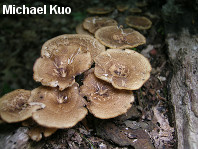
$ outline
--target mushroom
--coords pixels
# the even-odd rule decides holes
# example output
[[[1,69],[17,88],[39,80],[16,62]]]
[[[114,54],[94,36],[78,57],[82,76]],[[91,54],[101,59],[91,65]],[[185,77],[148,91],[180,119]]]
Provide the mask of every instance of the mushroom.
[[[27,120],[22,122],[22,125],[28,127],[29,129],[28,134],[31,139],[35,141],[40,141],[42,138],[42,136],[47,137],[51,136],[51,135],[57,131],[57,128],[51,128],[39,126],[35,121],[31,119],[27,119]]]
[[[145,1],[140,1],[142,2],[137,2],[134,4],[138,7],[146,7],[147,6],[147,2]]]
[[[96,76],[97,77],[112,84],[115,88],[121,89],[132,90],[136,90],[138,89],[149,79],[151,70],[152,69],[150,64],[148,60],[142,55],[132,50],[127,49],[123,50],[119,49],[108,49],[107,51],[103,52],[95,58],[95,68],[94,72]]]
[[[134,28],[141,30],[149,29],[151,27],[152,23],[148,18],[140,16],[127,16],[125,20],[127,25]]]
[[[35,80],[42,83],[42,85],[53,87],[59,86],[59,90],[63,90],[68,87],[73,85],[75,81],[75,76],[80,74],[87,70],[91,67],[91,56],[89,52],[85,53],[83,53],[82,49],[78,46],[67,46],[59,45],[56,50],[52,50],[51,58],[41,57],[37,59],[35,63],[33,68],[34,74],[34,80]]]
[[[79,91],[78,84],[74,82],[73,86],[68,88],[63,91],[59,91],[58,88],[40,87],[37,88],[32,91],[32,96],[31,94],[30,100],[34,102],[39,102],[47,106],[45,108],[38,111],[34,112],[32,118],[40,125],[45,127],[56,128],[69,128],[74,126],[75,125],[85,117],[87,113],[87,109],[84,107],[86,103],[86,102],[83,97],[79,96]]]
[[[79,34],[84,34],[92,36],[94,35],[92,34],[86,30],[84,28],[82,23],[81,23],[77,25],[76,28],[76,33]]]
[[[122,27],[113,26],[109,26],[107,27],[103,27],[96,31],[95,36],[101,43],[108,47],[113,48],[120,48],[118,49],[131,48],[139,46],[137,45],[141,45],[147,42],[144,36],[138,32],[130,28],[124,29],[122,29]]]
[[[99,28],[107,26],[117,26],[117,22],[113,19],[106,17],[89,17],[85,19],[83,23],[83,27],[89,31],[89,32],[94,34]]]
[[[2,97],[0,99],[0,115],[3,121],[10,123],[23,121],[23,120],[27,119],[32,116],[32,113],[37,110],[41,108],[41,106],[37,105],[30,105],[29,103],[29,99],[31,92],[32,91],[22,89],[18,89],[6,94]]]
[[[122,90],[115,89],[112,85],[106,82],[95,77],[93,69],[92,69],[87,72],[87,73],[84,79],[83,84],[80,89],[82,95],[86,96],[89,101],[90,101],[87,105],[87,107],[92,114],[96,117],[102,119],[106,119],[113,118],[119,115],[126,113],[128,109],[132,106],[132,102],[134,101],[134,97],[132,91]]]
[[[123,12],[129,8],[129,5],[127,4],[120,4],[116,5],[117,10],[121,12]]]
[[[131,8],[130,7],[129,12],[134,13],[141,13],[143,11],[139,8]]]
[[[53,53],[53,51],[55,51],[60,48],[64,48],[67,49],[67,46],[72,46],[79,49],[80,48],[82,52],[87,53],[85,52],[90,52],[92,60],[93,60],[95,56],[96,56],[100,53],[104,51],[105,51],[105,47],[93,37],[88,35],[82,34],[64,34],[66,35],[61,35],[51,39],[44,43],[41,50],[41,56],[44,57],[50,58]]]
[[[91,14],[107,14],[113,11],[114,9],[115,8],[107,7],[91,7],[87,9],[87,12]]]

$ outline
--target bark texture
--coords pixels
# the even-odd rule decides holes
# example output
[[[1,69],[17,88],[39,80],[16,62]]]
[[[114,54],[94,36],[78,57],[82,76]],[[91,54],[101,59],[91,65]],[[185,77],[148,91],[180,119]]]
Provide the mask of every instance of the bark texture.
[[[174,106],[176,127],[178,140],[178,149],[197,149],[198,147],[198,107],[198,60],[198,35],[189,35],[188,31],[184,30],[180,35],[172,34],[168,34],[166,41],[167,41],[168,47],[169,57],[171,61],[173,68],[173,75],[170,84],[170,94],[173,106]]]

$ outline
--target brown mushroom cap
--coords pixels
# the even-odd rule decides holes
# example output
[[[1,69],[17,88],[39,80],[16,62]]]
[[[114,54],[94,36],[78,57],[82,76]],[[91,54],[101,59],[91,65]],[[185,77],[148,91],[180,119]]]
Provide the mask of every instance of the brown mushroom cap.
[[[43,133],[44,137],[49,137],[50,136],[57,131],[57,128],[49,128],[40,126],[36,126],[34,127],[30,127],[28,134],[32,140],[36,141],[40,141],[42,139],[42,135]]]
[[[73,85],[75,81],[75,76],[82,73],[87,70],[91,67],[91,56],[89,52],[85,53],[77,46],[66,46],[68,47],[63,46],[59,46],[57,49],[52,52],[51,58],[47,58],[43,57],[44,58],[38,58],[35,63],[33,68],[34,74],[34,80],[35,80],[42,83],[43,85],[48,86],[54,87],[59,86],[59,90],[63,90],[68,87]]]
[[[134,4],[138,7],[143,7],[147,6],[147,2],[145,1],[141,1],[143,2],[137,2]]]
[[[9,123],[18,122],[22,121],[31,117],[33,112],[41,108],[39,105],[30,105],[28,101],[31,93],[31,91],[22,89],[17,89],[3,96],[0,100],[0,112],[1,118],[5,121]]]
[[[57,88],[41,87],[34,89],[30,98],[31,101],[34,101],[39,102],[47,106],[45,108],[40,110],[33,113],[33,119],[40,125],[45,127],[60,128],[67,128],[71,127],[75,125],[85,117],[87,113],[87,109],[84,107],[86,103],[86,101],[79,94],[78,84],[76,83],[75,82],[73,86],[68,88],[63,91],[59,91]]]
[[[68,49],[67,48],[67,46],[72,46],[80,48],[84,53],[89,52],[90,52],[92,60],[93,59],[100,53],[104,51],[105,51],[105,46],[104,46],[93,37],[88,35],[82,34],[64,34],[66,35],[61,35],[51,39],[44,43],[41,50],[41,56],[49,58],[55,50],[59,49],[59,47]]]
[[[93,70],[90,70],[86,75],[86,76],[83,82],[83,86],[81,86],[81,94],[87,97],[90,102],[88,103],[87,107],[92,114],[96,117],[103,119],[106,119],[113,118],[119,115],[126,113],[128,109],[132,106],[132,102],[134,101],[134,97],[132,91],[122,90],[115,89],[112,85],[106,82],[95,77]]]
[[[107,14],[113,11],[114,9],[115,8],[107,7],[91,7],[87,9],[87,12],[91,14]]]
[[[125,4],[118,4],[117,6],[116,4],[116,9],[117,7],[118,11],[123,12],[129,8],[129,5]]]
[[[106,17],[89,17],[85,19],[83,23],[83,27],[89,31],[91,33],[95,33],[99,28],[107,26],[117,26],[117,22],[113,19]]]
[[[76,33],[79,34],[84,34],[92,36],[94,35],[89,32],[90,31],[85,30],[82,23],[81,23],[77,25],[76,28]]]
[[[127,16],[125,22],[126,20],[126,24],[131,27],[141,30],[148,29],[151,27],[152,23],[148,18],[140,16]]]
[[[131,8],[128,10],[132,13],[141,13],[143,11],[139,8]]]
[[[96,76],[97,77],[101,79],[111,83],[114,87],[119,89],[134,90],[138,89],[149,79],[151,70],[152,69],[150,64],[148,60],[142,55],[137,52],[128,49],[124,50],[118,49],[110,49],[102,53],[95,58],[95,70],[94,72]]]
[[[100,29],[96,31],[95,36],[101,43],[108,47],[113,48],[120,48],[118,49],[131,48],[136,47],[138,46],[146,43],[146,40],[144,36],[138,32],[130,28],[124,29],[120,28],[116,26],[108,26],[106,27],[100,28]]]

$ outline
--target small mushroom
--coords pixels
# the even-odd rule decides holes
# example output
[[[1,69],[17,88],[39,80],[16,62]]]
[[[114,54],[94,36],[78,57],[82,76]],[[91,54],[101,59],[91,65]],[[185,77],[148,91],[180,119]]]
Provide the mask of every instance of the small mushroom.
[[[143,11],[139,8],[131,8],[130,7],[129,12],[134,13],[141,13]]]
[[[122,12],[126,11],[129,7],[129,5],[127,4],[119,4],[117,5],[116,6],[117,10],[121,12]]]
[[[101,43],[110,48],[120,48],[118,49],[130,48],[137,47],[138,46],[146,43],[146,40],[144,36],[138,32],[130,28],[124,29],[121,28],[123,27],[111,26],[106,26],[108,27],[103,27],[96,31],[95,36]]]
[[[50,58],[52,56],[53,52],[60,48],[64,48],[67,49],[67,46],[72,46],[78,49],[82,49],[80,50],[85,53],[88,52],[90,52],[92,60],[93,60],[95,56],[96,56],[100,53],[104,51],[105,51],[105,47],[93,37],[88,35],[82,34],[64,34],[66,35],[61,35],[51,39],[44,43],[41,50],[41,56],[44,57]]]
[[[27,120],[22,122],[22,125],[28,127],[29,129],[28,134],[31,139],[35,141],[39,141],[41,140],[44,135],[44,137],[48,137],[50,136],[57,131],[57,128],[51,128],[39,126],[35,121],[31,119],[27,119]]]
[[[117,26],[117,22],[113,19],[106,17],[89,17],[85,19],[83,23],[83,27],[89,31],[89,32],[94,34],[99,28],[107,26]]]
[[[92,114],[96,117],[98,118],[105,119],[113,118],[119,115],[126,113],[128,109],[132,106],[132,102],[134,101],[134,97],[132,91],[122,90],[115,89],[112,85],[106,82],[95,77],[93,70],[94,69],[92,69],[87,72],[83,82],[83,86],[81,86],[81,94],[87,97],[89,101],[87,107]]]
[[[82,24],[83,23],[81,23],[77,25],[76,28],[76,33],[80,34],[84,34],[92,36],[94,35],[89,32],[90,31],[85,30]]]
[[[32,118],[40,125],[45,127],[56,128],[69,128],[74,126],[75,125],[85,117],[87,113],[87,109],[84,107],[86,103],[86,102],[83,97],[79,96],[79,91],[78,84],[74,82],[73,86],[68,88],[63,91],[59,91],[58,88],[40,87],[37,88],[32,91],[32,96],[31,94],[30,100],[34,102],[39,102],[47,106],[45,108],[38,111],[34,112]]]
[[[113,11],[114,9],[115,8],[107,7],[91,7],[87,9],[87,12],[91,14],[107,14]]]
[[[151,27],[152,23],[148,18],[140,16],[127,16],[125,20],[127,25],[136,29],[141,30],[149,29]]]
[[[0,115],[3,120],[4,121],[9,123],[18,122],[22,121],[31,117],[33,112],[41,108],[41,106],[37,105],[30,105],[29,103],[29,99],[31,92],[32,91],[22,89],[18,89],[6,94],[2,97],[0,99]]]
[[[82,49],[77,46],[66,46],[60,45],[57,49],[52,52],[54,54],[51,54],[51,58],[42,57],[37,59],[35,63],[33,68],[34,74],[34,80],[35,80],[42,83],[42,85],[53,87],[59,86],[59,90],[63,90],[68,87],[73,85],[75,81],[75,76],[82,73],[87,70],[91,67],[91,56],[89,52],[85,53],[83,53]]]
[[[132,90],[136,90],[138,89],[149,79],[151,70],[151,66],[148,60],[142,55],[137,52],[128,49],[124,50],[118,49],[108,49],[107,51],[103,52],[95,58],[95,70],[94,72],[96,76],[97,77],[112,84],[115,88],[121,89]]]
[[[138,7],[146,7],[147,6],[147,2],[145,1],[140,1],[142,2],[137,2],[134,4]]]

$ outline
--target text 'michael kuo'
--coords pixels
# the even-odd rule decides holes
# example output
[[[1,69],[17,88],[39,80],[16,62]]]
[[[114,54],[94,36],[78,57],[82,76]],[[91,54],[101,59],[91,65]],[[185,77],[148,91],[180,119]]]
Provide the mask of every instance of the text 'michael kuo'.
[[[3,14],[47,14],[48,11],[47,10],[48,7],[45,5],[44,5],[41,7],[28,7],[24,5],[20,6],[10,5],[3,5]],[[71,12],[71,8],[69,7],[60,7],[56,5],[49,5],[49,14],[70,14]]]

